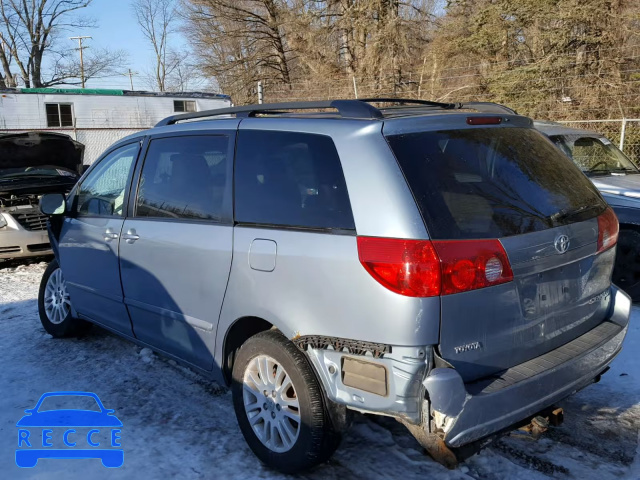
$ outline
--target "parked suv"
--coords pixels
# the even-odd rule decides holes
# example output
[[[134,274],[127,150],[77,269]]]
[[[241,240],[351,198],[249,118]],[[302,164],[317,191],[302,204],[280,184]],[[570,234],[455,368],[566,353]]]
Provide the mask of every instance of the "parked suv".
[[[610,282],[618,230],[617,218],[588,179],[523,117],[495,104],[444,104],[420,101],[376,99],[248,106],[179,115],[116,143],[87,172],[66,199],[55,194],[42,198],[41,211],[51,215],[51,239],[57,256],[42,278],[39,300],[41,323],[55,338],[76,334],[92,322],[185,363],[230,386],[238,422],[250,448],[265,464],[284,472],[295,472],[323,461],[337,448],[352,410],[396,417],[437,460],[452,467],[461,448],[524,421],[598,379],[622,347],[630,311],[630,299]]]
[[[629,294],[634,302],[640,302],[640,171],[626,155],[604,136],[596,132],[568,127],[559,123],[536,121],[535,127],[550,138],[553,143],[568,156],[591,180],[615,212],[620,224],[619,240],[617,246],[616,261],[613,272],[613,282]]]

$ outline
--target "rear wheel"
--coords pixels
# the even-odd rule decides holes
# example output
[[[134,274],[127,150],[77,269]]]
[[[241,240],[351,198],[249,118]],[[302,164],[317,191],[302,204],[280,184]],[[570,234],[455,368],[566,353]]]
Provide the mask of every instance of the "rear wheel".
[[[38,306],[40,319],[43,326],[48,333],[57,338],[76,336],[85,332],[91,327],[90,323],[73,317],[71,313],[71,304],[63,273],[55,258],[48,266],[43,275],[40,286],[38,298]]]
[[[617,246],[616,259],[613,274],[613,282],[619,287],[629,294],[634,302],[640,301],[640,232],[628,229],[621,229],[620,232]]]
[[[258,458],[268,466],[284,473],[292,473],[307,469],[328,459],[340,443],[341,435],[335,431],[325,407],[323,392],[308,360],[301,351],[278,332],[266,331],[251,337],[240,349],[234,362],[232,391],[235,410],[239,425],[247,443]]]

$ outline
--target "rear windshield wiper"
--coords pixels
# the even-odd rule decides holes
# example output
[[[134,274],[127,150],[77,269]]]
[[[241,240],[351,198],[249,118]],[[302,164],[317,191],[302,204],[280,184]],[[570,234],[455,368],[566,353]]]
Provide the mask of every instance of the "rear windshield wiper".
[[[597,210],[601,209],[601,205],[585,205],[574,209],[564,209],[557,212],[553,214],[548,217],[552,222],[556,223],[561,222],[570,218],[593,210]]]

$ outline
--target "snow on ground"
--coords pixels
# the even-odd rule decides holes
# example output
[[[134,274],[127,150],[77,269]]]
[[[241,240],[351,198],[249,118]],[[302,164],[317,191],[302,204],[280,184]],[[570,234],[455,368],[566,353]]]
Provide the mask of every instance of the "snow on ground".
[[[37,312],[37,291],[45,263],[0,269],[0,479],[114,479],[279,478],[283,477],[262,466],[247,447],[236,423],[230,393],[198,375],[97,327],[84,339],[53,340],[41,327]],[[566,422],[537,441],[511,436],[503,439],[473,457],[456,470],[449,471],[429,459],[400,424],[388,418],[358,416],[347,437],[330,462],[303,476],[310,479],[391,478],[416,479],[578,479],[583,480],[640,479],[640,453],[638,432],[640,421],[640,307],[635,307],[625,348],[600,383],[591,386],[564,402]],[[125,462],[122,468],[108,470],[97,460],[41,460],[34,469],[20,469],[14,463],[14,452],[17,445],[17,423],[26,408],[32,408],[44,392],[61,390],[91,391],[97,393],[107,408],[113,408],[124,425],[122,434]]]

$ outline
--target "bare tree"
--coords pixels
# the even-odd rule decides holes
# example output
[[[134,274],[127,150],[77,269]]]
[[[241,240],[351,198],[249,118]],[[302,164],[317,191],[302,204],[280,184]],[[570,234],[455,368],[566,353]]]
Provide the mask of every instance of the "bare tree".
[[[187,51],[179,51],[172,49],[167,52],[165,65],[166,75],[164,83],[164,91],[169,92],[184,92],[206,86],[206,79],[201,76],[197,65],[193,65],[189,60],[191,53]],[[155,64],[143,70],[143,82],[150,90],[158,90],[158,85]]]
[[[0,88],[10,88],[16,86],[15,77],[11,69],[12,54],[0,30],[0,64],[2,65],[2,69],[3,73],[0,73]]]
[[[111,77],[118,74],[124,68],[128,57],[127,52],[121,50],[113,51],[105,48],[99,49],[88,48],[88,53],[84,53],[83,71],[85,83],[92,79]],[[70,85],[81,85],[80,73],[81,69],[80,61],[76,51],[72,49],[66,52],[62,52],[58,55],[50,68],[49,75],[46,86],[61,84],[62,83]]]
[[[280,88],[285,97],[294,91],[300,99],[310,95],[324,97],[335,94],[335,90],[322,92],[319,83],[335,77],[346,76],[348,81],[341,83],[353,90],[353,78],[367,78],[367,84],[373,84],[379,91],[384,80],[392,78],[392,91],[413,80],[406,74],[416,69],[417,62],[423,62],[423,51],[429,43],[427,36],[434,32],[433,13],[439,0],[184,0],[187,31],[204,75],[215,79],[216,83],[238,103],[255,100],[255,87],[258,81],[264,81],[267,89]],[[307,83],[306,91],[302,92],[301,83]]]
[[[71,59],[71,53],[67,47],[61,47],[59,40],[62,32],[74,29],[85,28],[95,26],[92,21],[77,17],[76,13],[91,4],[93,0],[0,0],[0,60],[4,73],[4,83],[8,86],[15,86],[15,82],[7,80],[14,77],[10,67],[15,66],[26,87],[45,87],[65,83],[79,76],[79,66],[77,61]],[[122,53],[105,50],[91,56],[90,65],[94,77],[117,67],[122,60]],[[52,71],[43,72],[44,58],[53,65]]]
[[[288,36],[292,31],[296,14],[287,0],[190,0],[185,6],[189,28],[188,33],[195,48],[203,74],[214,78],[219,85],[239,102],[248,101],[253,95],[253,91],[258,80],[272,81],[278,84],[290,86],[297,60],[291,49]]]
[[[141,28],[143,33],[150,43],[155,55],[155,64],[154,69],[155,85],[160,92],[167,90],[167,77],[171,74],[172,68],[172,60],[169,48],[169,37],[174,32],[174,28],[177,21],[177,14],[175,0],[134,0],[132,4],[136,19]]]

